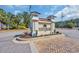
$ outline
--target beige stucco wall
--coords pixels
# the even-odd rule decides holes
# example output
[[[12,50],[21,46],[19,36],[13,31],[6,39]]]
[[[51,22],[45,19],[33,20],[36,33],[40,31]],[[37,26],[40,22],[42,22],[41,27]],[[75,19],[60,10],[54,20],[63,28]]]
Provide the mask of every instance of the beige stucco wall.
[[[46,35],[50,34],[50,31],[38,31],[38,35],[36,36]]]
[[[44,35],[53,34],[55,29],[55,23],[53,22],[45,22],[47,23],[41,22],[41,23],[38,21],[37,21],[33,22],[32,26],[33,24],[33,30],[32,28],[33,32],[32,33],[33,35],[37,33],[37,36]],[[46,27],[44,27],[44,24],[46,24]]]
[[[55,23],[53,21],[51,24],[51,34],[53,34],[55,29]]]
[[[43,28],[44,24],[43,23],[39,23],[39,28]],[[50,29],[50,24],[46,24],[48,29],[49,27]]]
[[[51,23],[41,23],[39,25],[38,36],[42,35],[46,35],[51,34]],[[45,24],[46,24],[47,31],[46,29],[45,31],[44,24]],[[43,30],[40,30],[40,27],[42,29],[43,27]]]

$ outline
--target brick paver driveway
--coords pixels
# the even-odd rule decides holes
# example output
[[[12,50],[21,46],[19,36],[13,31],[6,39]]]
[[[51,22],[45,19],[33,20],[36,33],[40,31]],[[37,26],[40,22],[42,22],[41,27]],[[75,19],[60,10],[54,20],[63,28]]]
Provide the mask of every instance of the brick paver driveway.
[[[29,43],[27,44],[20,44],[12,42],[13,38],[15,35],[23,33],[23,31],[19,31],[15,32],[16,31],[12,32],[0,32],[0,53],[30,53],[31,51]]]
[[[75,41],[72,39],[68,37],[64,36],[47,36],[45,37],[41,37],[36,40],[34,40],[34,43],[36,47],[40,53],[79,53],[79,42]]]

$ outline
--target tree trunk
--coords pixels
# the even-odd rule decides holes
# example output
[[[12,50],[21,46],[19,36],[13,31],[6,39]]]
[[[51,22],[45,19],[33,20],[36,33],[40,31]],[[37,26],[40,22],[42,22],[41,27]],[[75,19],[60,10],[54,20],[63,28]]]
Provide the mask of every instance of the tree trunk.
[[[19,25],[18,23],[16,28],[19,29],[18,26]]]
[[[0,21],[0,31],[2,28],[2,23]]]
[[[8,23],[7,30],[9,30],[9,25]]]

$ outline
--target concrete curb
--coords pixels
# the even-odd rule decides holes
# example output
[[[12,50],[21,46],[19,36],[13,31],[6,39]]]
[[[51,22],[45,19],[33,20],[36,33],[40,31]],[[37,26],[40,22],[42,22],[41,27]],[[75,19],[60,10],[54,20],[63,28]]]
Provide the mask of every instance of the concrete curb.
[[[30,41],[17,41],[15,37],[12,41],[15,43],[19,43],[23,44],[26,43],[30,43]]]
[[[30,40],[28,41],[25,40],[21,41],[23,40],[19,41],[15,39],[17,38],[14,38],[12,41],[15,43],[30,43],[31,41]],[[67,36],[63,34],[59,34],[61,35],[53,35],[54,37],[59,36]],[[31,38],[29,39],[36,40],[37,38],[37,37],[35,38]]]

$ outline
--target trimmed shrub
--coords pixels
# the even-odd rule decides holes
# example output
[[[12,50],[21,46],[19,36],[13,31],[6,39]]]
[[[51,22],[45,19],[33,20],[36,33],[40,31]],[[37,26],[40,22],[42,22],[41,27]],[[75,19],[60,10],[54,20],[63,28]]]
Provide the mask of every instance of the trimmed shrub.
[[[67,23],[67,27],[70,28],[76,27],[74,26],[76,25],[72,22],[68,22],[70,23]]]
[[[26,29],[26,27],[24,26],[18,26],[19,29]]]

